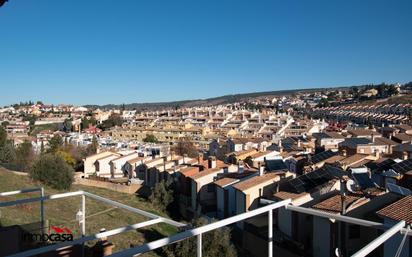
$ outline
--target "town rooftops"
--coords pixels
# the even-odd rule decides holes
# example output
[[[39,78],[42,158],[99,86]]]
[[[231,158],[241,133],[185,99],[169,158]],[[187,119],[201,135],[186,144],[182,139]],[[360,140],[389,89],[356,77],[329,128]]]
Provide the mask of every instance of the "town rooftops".
[[[381,134],[375,131],[366,129],[355,129],[353,130],[348,130],[348,133],[352,135],[353,136],[357,137],[362,136],[381,136]]]
[[[328,151],[321,152],[311,157],[311,160],[313,164],[319,163],[328,159],[334,156],[338,155],[338,152],[335,152],[331,150],[326,150]]]
[[[271,154],[269,153],[273,153],[273,151],[265,151],[263,152],[258,152],[251,155],[250,157],[255,159],[256,158],[262,157]]]
[[[367,138],[346,138],[344,142],[339,143],[339,146],[344,146],[352,148],[356,148],[359,145],[371,145],[373,144],[371,140]]]
[[[251,178],[238,183],[233,186],[235,188],[240,191],[244,191],[259,185],[267,182],[272,181],[274,182],[279,181],[279,177],[284,175],[287,173],[283,172],[269,172],[271,173],[267,173],[260,176],[255,176]]]
[[[179,171],[182,175],[186,177],[191,176],[195,174],[199,173],[199,167],[193,166],[188,167],[184,168]]]
[[[194,180],[196,180],[209,175],[216,174],[222,171],[223,171],[223,167],[218,167],[220,168],[213,168],[204,170],[191,176],[190,177]]]
[[[402,152],[412,152],[412,144],[410,143],[405,143],[403,144],[399,144],[395,146],[394,145],[393,151]]]
[[[280,191],[278,192],[277,192],[273,195],[274,199],[286,200],[287,199],[296,199],[302,196],[306,195],[306,192],[298,193],[289,192],[285,191]]]
[[[398,143],[388,138],[382,137],[379,137],[375,138],[375,143],[381,145],[397,145]]]
[[[398,140],[403,142],[407,141],[406,142],[410,141],[408,142],[412,141],[412,135],[411,135],[404,133],[399,133],[392,137],[393,138],[396,140]]]
[[[225,177],[225,178],[220,179],[214,182],[214,184],[220,187],[223,187],[229,185],[238,181],[239,181],[238,179]]]
[[[323,132],[319,133],[313,133],[313,137],[317,138],[318,139],[324,139],[329,138],[338,139],[342,139],[346,138],[342,135],[336,132]]]
[[[313,209],[315,209],[331,213],[341,213],[342,211],[342,199],[341,195],[338,193],[334,195],[312,206]],[[352,195],[346,195],[345,198],[344,202],[345,202],[347,207],[348,207],[356,201],[357,201],[362,197],[359,195],[354,195],[350,194]]]
[[[338,173],[336,172],[341,170],[335,167],[329,166],[323,166],[323,167],[313,171],[297,177],[288,181],[281,185],[284,189],[283,191],[291,192],[292,193],[299,194],[305,192],[309,192],[317,187],[321,187],[331,181],[335,179],[334,173]]]
[[[367,163],[366,166],[373,172],[380,173],[389,169],[393,166],[392,165],[396,163],[393,159],[387,158],[379,158],[381,159]]]
[[[130,158],[134,155],[138,154],[137,152],[134,152],[124,155],[121,156],[112,160],[112,162],[118,161],[119,160],[125,158],[125,159]]]
[[[401,221],[403,220],[408,224],[412,224],[412,196],[406,196],[399,200],[382,209],[377,212],[378,215],[397,221]]]
[[[350,166],[356,165],[358,164],[369,157],[369,155],[363,154],[355,154],[353,155],[352,155],[339,161],[339,163],[343,165]]]
[[[411,126],[407,124],[398,124],[400,125],[396,125],[395,127],[405,131],[409,131],[410,129],[412,132],[412,126]]]
[[[412,159],[409,159],[392,165],[392,169],[396,172],[402,174],[404,174],[408,172],[412,171]]]
[[[127,163],[131,164],[131,165],[143,160],[145,158],[143,157],[138,157],[134,158],[130,160],[127,161]]]

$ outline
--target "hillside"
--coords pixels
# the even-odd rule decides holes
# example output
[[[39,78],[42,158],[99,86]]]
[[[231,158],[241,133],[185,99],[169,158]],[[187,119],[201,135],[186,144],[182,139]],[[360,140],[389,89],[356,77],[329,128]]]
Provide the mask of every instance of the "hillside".
[[[122,105],[115,104],[99,105],[87,105],[84,107],[91,108],[114,109],[122,107],[122,106],[127,109],[148,110],[153,110],[165,108],[176,108],[198,106],[203,106],[224,104],[228,104],[252,98],[257,98],[265,96],[278,96],[289,95],[300,92],[309,92],[323,90],[325,89],[314,88],[312,89],[297,89],[274,91],[259,92],[227,95],[216,97],[203,99],[189,100],[176,101],[166,102],[142,103],[134,103]]]
[[[112,206],[86,198],[86,226],[87,234],[91,234],[98,233],[101,228],[105,228],[108,230],[144,221],[146,218],[133,213],[115,208]],[[80,207],[80,196],[48,201],[45,202],[45,216],[52,226],[66,226],[72,230],[75,238],[79,236],[79,226],[75,216]],[[170,235],[177,232],[176,228],[166,224],[159,224],[136,231],[131,231],[110,237],[109,240],[115,244],[114,251],[128,248],[132,245],[140,245],[147,241],[151,241],[157,237]],[[3,226],[14,225],[21,225],[39,221],[39,214],[40,212],[39,203],[31,203],[17,206],[1,208],[0,224]],[[143,199],[126,194],[114,192],[109,190],[83,186],[73,185],[71,191],[83,190],[138,208],[164,216],[166,215],[157,212],[150,203]],[[26,188],[32,188],[38,186],[26,176],[16,175],[0,167],[0,192],[11,191]],[[0,201],[7,201],[24,198],[35,197],[39,196],[39,192],[33,192],[10,197],[0,197]],[[59,193],[63,193],[45,186],[45,193],[48,195]],[[159,256],[155,253],[151,252],[143,256]]]

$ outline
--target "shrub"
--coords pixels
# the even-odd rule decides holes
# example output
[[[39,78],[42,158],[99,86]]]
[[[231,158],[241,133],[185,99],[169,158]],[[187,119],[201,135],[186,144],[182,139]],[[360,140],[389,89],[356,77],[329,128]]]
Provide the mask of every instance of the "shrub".
[[[228,227],[224,227],[209,232],[202,235],[202,255],[206,257],[237,257],[237,252],[235,246],[231,242],[231,231]],[[197,246],[196,237],[191,237],[191,238],[184,240],[172,245],[166,247],[164,251],[167,257],[181,257],[196,256],[196,252]],[[193,225],[197,227],[208,224],[204,218],[200,218],[195,220]]]
[[[57,154],[49,153],[40,156],[34,163],[30,174],[33,179],[39,181],[56,189],[60,190],[64,190],[69,189],[73,181],[74,170],[66,162],[61,156]]]
[[[164,180],[159,183],[157,183],[152,192],[149,198],[149,199],[152,203],[152,204],[162,211],[166,211],[167,207],[173,202],[174,198],[173,183],[172,179],[167,179],[169,180],[165,181]]]

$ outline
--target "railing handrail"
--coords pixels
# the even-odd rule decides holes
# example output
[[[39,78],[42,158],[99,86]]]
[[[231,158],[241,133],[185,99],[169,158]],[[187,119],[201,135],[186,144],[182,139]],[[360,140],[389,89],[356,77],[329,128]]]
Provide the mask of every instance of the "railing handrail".
[[[161,239],[148,243],[144,245],[126,250],[110,255],[111,257],[126,256],[131,256],[140,254],[160,248],[170,244],[175,243],[194,236],[198,236],[204,233],[241,221],[273,210],[287,205],[292,201],[289,199],[282,201],[265,206],[251,211],[247,212],[228,218],[196,228],[184,231],[166,238]]]

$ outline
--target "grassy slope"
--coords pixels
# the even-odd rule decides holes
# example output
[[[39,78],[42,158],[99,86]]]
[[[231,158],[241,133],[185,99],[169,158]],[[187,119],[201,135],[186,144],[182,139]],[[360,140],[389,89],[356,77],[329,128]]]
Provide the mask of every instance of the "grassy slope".
[[[86,198],[86,226],[87,234],[93,234],[98,232],[102,228],[111,229],[137,223],[146,220],[146,218],[130,212],[117,209],[103,203]],[[66,226],[74,231],[75,237],[79,236],[79,226],[75,218],[76,213],[79,209],[81,200],[80,196],[47,201],[45,204],[45,215],[52,225],[59,225]],[[166,236],[178,232],[174,227],[164,224],[154,225],[143,230],[126,232],[108,239],[116,245],[115,251],[128,248],[131,245],[140,245],[145,242],[153,240],[160,236]],[[0,208],[0,221],[3,226],[12,225],[20,225],[39,221],[40,212],[39,203],[32,203],[11,207],[6,207]],[[71,191],[83,190],[138,208],[164,216],[166,215],[155,210],[151,204],[145,200],[134,196],[98,188],[75,185],[73,185]],[[2,192],[34,187],[38,185],[25,176],[16,175],[0,168],[0,192]],[[0,201],[7,201],[20,198],[37,197],[40,193],[34,192],[11,197],[0,197]],[[45,191],[46,195],[63,193],[45,186]],[[150,253],[145,256],[158,256],[154,253]]]

